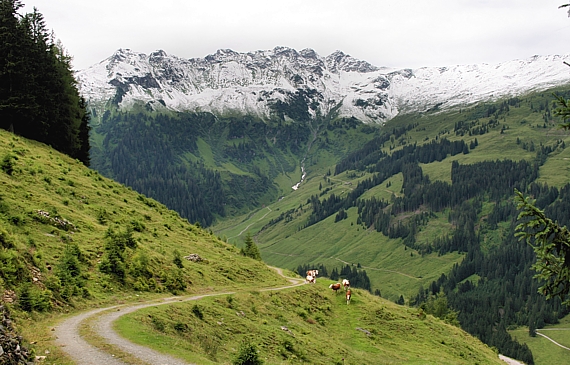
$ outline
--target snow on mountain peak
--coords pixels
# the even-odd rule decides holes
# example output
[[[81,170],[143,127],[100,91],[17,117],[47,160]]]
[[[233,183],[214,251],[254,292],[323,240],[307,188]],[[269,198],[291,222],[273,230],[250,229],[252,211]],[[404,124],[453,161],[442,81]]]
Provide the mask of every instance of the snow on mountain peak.
[[[303,114],[310,118],[327,114],[334,110],[340,117],[354,117],[366,123],[383,123],[402,112],[423,111],[437,105],[441,108],[461,106],[570,83],[570,70],[563,62],[570,62],[570,55],[558,56],[534,56],[524,60],[516,60],[493,65],[485,64],[409,69],[390,69],[377,67],[339,51],[322,58],[312,49],[297,50],[277,45],[274,49],[243,53],[239,53],[229,49],[221,49],[203,58],[182,59],[159,50],[148,55],[121,48],[107,59],[77,73],[81,93],[93,107],[101,111],[111,103],[125,109],[136,103],[141,103],[155,109],[165,108],[178,111],[205,111],[219,114],[232,113],[253,114],[263,118],[270,118],[277,105],[292,104],[306,108]]]

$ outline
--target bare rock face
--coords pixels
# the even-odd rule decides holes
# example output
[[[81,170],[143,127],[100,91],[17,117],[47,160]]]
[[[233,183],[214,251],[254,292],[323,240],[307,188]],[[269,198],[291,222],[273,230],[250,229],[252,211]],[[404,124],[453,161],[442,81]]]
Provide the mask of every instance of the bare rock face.
[[[194,262],[201,262],[204,260],[197,254],[191,254],[187,256],[184,256],[185,259]]]
[[[11,365],[30,365],[34,362],[30,360],[31,356],[30,351],[22,345],[23,338],[17,334],[14,329],[7,310],[3,305],[0,305],[0,364]]]

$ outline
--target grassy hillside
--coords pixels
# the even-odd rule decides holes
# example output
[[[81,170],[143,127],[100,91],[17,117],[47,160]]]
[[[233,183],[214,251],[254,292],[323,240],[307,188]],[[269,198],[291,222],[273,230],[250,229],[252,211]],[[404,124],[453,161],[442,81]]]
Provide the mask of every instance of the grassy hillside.
[[[182,294],[251,286],[273,286],[287,282],[263,263],[241,256],[237,248],[222,241],[213,234],[190,223],[163,205],[109,179],[44,145],[15,136],[0,129],[0,297],[12,310],[20,320],[53,320],[52,314],[109,303],[134,300],[147,296]],[[30,341],[37,341],[42,330],[32,323],[27,324],[34,330],[26,332]],[[198,255],[203,261],[193,262],[183,257],[192,254]],[[44,344],[40,339],[36,347],[48,346],[48,339]]]
[[[322,279],[315,284],[277,292],[250,291],[229,296],[213,297],[194,302],[179,303],[166,307],[161,306],[150,308],[122,317],[116,326],[122,335],[136,342],[179,357],[191,363],[208,364],[228,364],[237,357],[243,343],[252,344],[259,352],[259,357],[268,364],[310,363],[315,364],[502,364],[496,353],[461,330],[429,315],[423,314],[417,310],[399,306],[361,290],[353,289],[352,301],[347,305],[343,293],[334,293],[327,287],[330,281]]]

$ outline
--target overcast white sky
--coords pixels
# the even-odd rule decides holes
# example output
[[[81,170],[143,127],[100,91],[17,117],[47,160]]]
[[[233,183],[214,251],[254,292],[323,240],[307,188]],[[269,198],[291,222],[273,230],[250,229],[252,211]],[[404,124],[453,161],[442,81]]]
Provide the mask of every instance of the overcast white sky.
[[[148,53],[161,49],[170,54],[185,58],[204,57],[224,47],[240,52],[272,49],[276,46],[285,46],[297,49],[312,48],[322,57],[339,50],[377,66],[400,67],[443,66],[478,63],[495,63],[517,59],[525,59],[534,55],[569,54],[570,20],[566,11],[557,7],[570,0],[300,0],[275,1],[268,0],[22,0],[25,6],[20,13],[31,12],[34,6],[44,15],[48,28],[52,29],[74,59],[74,68],[83,69],[108,57],[120,48],[129,48],[135,51]]]

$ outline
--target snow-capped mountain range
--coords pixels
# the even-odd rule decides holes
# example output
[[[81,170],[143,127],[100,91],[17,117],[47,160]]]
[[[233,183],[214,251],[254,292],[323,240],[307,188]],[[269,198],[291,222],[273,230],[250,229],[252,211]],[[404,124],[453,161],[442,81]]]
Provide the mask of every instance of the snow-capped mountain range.
[[[81,93],[98,112],[114,103],[123,110],[137,103],[156,109],[165,108],[178,111],[203,111],[217,114],[238,113],[268,118],[274,113],[276,105],[294,105],[303,109],[303,114],[310,118],[327,115],[333,111],[341,117],[354,117],[366,123],[383,123],[400,113],[424,111],[437,106],[441,109],[456,107],[549,88],[570,83],[570,55],[538,56],[496,64],[459,65],[448,67],[427,67],[415,69],[398,69],[377,67],[337,51],[323,58],[310,48],[299,51],[285,47],[277,47],[271,50],[241,53],[230,50],[220,50],[203,58],[183,59],[158,50],[148,55],[122,48],[103,61],[77,73]]]

